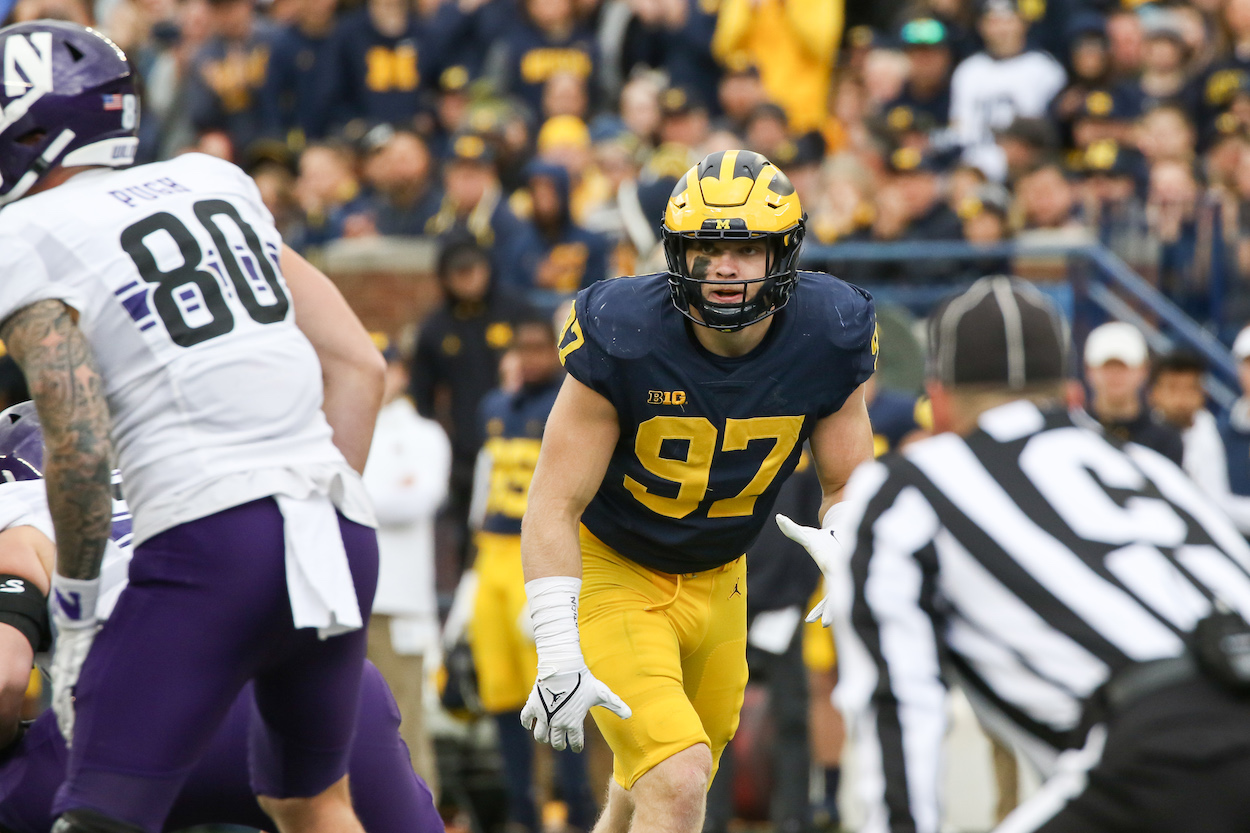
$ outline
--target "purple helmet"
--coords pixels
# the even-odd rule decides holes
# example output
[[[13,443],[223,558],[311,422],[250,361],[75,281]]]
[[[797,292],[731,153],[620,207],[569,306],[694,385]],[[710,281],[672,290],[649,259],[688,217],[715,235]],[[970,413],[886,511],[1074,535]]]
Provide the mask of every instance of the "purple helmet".
[[[138,105],[133,74],[123,53],[113,42],[94,30],[64,21],[40,20],[0,28],[0,206],[23,197],[54,165],[123,167],[133,163],[137,146]]]
[[[39,418],[34,403],[28,400],[0,412],[0,483],[43,478],[43,440]]]

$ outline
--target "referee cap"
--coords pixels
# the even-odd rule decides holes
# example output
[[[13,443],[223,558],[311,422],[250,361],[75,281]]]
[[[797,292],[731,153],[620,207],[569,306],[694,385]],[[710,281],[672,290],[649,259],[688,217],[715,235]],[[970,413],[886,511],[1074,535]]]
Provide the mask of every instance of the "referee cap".
[[[1065,319],[1054,303],[1029,282],[1015,277],[997,275],[980,279],[964,292],[942,303],[930,318],[928,330],[930,377],[947,386],[990,385],[1018,391],[1034,384],[1062,380],[1067,377],[1069,335]]]

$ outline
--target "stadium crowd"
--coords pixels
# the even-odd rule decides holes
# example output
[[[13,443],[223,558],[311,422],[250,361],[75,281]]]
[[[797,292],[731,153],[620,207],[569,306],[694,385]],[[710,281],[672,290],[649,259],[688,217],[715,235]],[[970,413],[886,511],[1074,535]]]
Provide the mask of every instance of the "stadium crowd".
[[[235,161],[252,176],[287,243],[316,263],[342,238],[424,237],[437,241],[441,302],[417,326],[408,355],[380,336],[388,364],[387,395],[365,480],[379,509],[383,567],[369,650],[399,700],[415,768],[436,789],[449,764],[436,761],[423,720],[422,657],[445,653],[445,704],[496,716],[512,825],[536,829],[529,741],[516,719],[533,679],[533,647],[492,644],[494,654],[522,658],[530,680],[496,683],[473,642],[474,599],[488,590],[461,580],[494,539],[520,533],[489,519],[528,487],[545,412],[514,429],[493,422],[488,407],[541,408],[561,373],[549,322],[570,294],[598,280],[665,269],[657,221],[678,178],[707,153],[745,147],[765,154],[789,175],[808,214],[808,244],[960,240],[972,243],[1102,241],[1194,318],[1231,342],[1244,396],[1219,417],[1205,408],[1202,361],[1183,353],[1152,358],[1140,330],[1114,323],[1091,333],[1084,350],[1086,408],[1111,432],[1171,455],[1250,535],[1250,329],[1237,333],[1250,311],[1250,203],[1250,0],[1142,3],[1099,0],[919,0],[848,9],[834,0],[15,0],[4,23],[50,17],[97,26],[125,51],[145,81],[138,162],[155,161],[193,150]],[[801,549],[769,531],[752,562],[752,670],[772,682],[777,736],[778,763],[824,770],[816,808],[787,796],[773,801],[772,820],[789,833],[837,824],[839,725],[828,701],[835,666],[829,636],[791,616],[817,592],[818,572]],[[1001,261],[841,264],[833,271],[852,282],[937,285],[1004,270]],[[924,400],[883,385],[870,404],[880,453],[927,431]],[[571,825],[588,828],[586,773],[557,760],[558,785]],[[784,500],[790,517],[814,524],[820,486],[800,470]],[[733,815],[729,765],[713,790],[707,830],[720,833]],[[456,605],[439,619],[434,600],[434,516],[439,515],[443,595],[460,584]],[[519,566],[497,605],[514,619],[522,614]],[[460,770],[444,798],[471,795]],[[467,685],[476,653],[481,699]],[[478,807],[477,825],[506,820]]]

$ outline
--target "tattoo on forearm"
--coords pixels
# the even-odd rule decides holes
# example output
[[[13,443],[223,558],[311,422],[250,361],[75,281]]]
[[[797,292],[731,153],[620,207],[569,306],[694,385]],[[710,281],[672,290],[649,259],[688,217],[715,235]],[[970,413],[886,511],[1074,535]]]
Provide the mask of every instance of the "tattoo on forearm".
[[[57,539],[58,572],[69,578],[90,579],[98,576],[112,521],[110,481],[113,452],[110,436],[110,419],[101,378],[86,339],[73,322],[68,308],[59,301],[47,300],[24,307],[0,325],[0,337],[24,373],[40,417],[46,450],[45,471],[49,505]]]

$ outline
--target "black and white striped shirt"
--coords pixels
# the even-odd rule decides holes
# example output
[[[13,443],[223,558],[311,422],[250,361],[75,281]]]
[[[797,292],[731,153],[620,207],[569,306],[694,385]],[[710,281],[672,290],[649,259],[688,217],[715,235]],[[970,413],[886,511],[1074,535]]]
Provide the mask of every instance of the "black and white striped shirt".
[[[1250,546],[1169,460],[1138,445],[1117,446],[1063,413],[1045,414],[1025,400],[987,410],[969,438],[945,433],[915,444],[904,453],[857,469],[846,490],[855,544],[847,575],[831,583],[839,658],[838,702],[855,734],[860,788],[869,815],[864,832],[939,830],[942,743],[946,728],[946,683],[959,682],[988,728],[1013,741],[1046,774],[1061,751],[1081,745],[1075,734],[1085,700],[1112,672],[1133,662],[1179,655],[1186,635],[1218,598],[1250,618]]]

